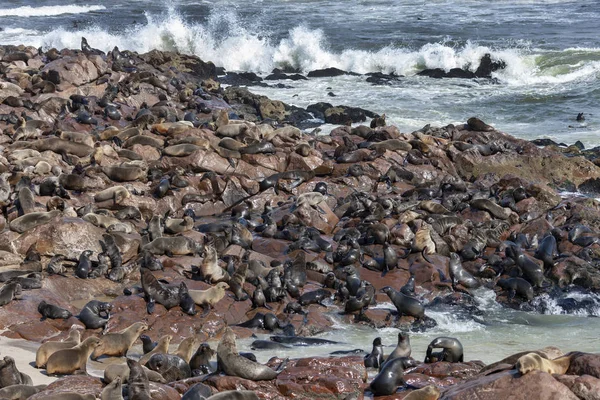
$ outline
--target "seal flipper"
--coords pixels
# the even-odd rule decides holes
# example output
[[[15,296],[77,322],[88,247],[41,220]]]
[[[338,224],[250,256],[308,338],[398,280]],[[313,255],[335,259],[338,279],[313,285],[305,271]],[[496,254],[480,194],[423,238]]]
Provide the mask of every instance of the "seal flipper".
[[[326,213],[326,212],[322,207],[318,206],[317,205],[317,210],[321,213],[319,214],[325,215]]]
[[[148,296],[147,301],[147,313],[152,315],[155,307],[155,299],[152,297]]]

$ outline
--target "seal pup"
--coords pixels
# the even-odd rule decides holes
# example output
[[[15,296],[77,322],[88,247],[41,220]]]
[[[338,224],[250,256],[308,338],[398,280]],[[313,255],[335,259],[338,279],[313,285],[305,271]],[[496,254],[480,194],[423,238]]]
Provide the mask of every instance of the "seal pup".
[[[244,301],[249,298],[248,294],[245,292],[243,287],[246,280],[246,276],[248,268],[248,263],[242,263],[233,274],[228,282],[229,286],[231,290],[234,294],[236,301]]]
[[[20,284],[16,282],[7,283],[0,288],[0,307],[10,303],[14,299],[22,293],[22,289]]]
[[[83,307],[78,316],[81,322],[85,325],[87,329],[95,329],[102,328],[106,326],[110,317],[110,311],[113,306],[109,303],[96,300],[92,300]],[[103,313],[105,317],[102,316]]]
[[[157,343],[158,342],[153,342],[149,336],[145,335],[140,335],[140,341],[141,339],[143,345],[142,350],[143,348],[143,353],[146,354],[156,347]]]
[[[148,353],[143,355],[139,360],[140,365],[145,365],[150,358],[155,354],[162,353],[167,354],[169,345],[172,339],[172,335],[164,335],[158,340],[157,345],[153,350]]]
[[[196,351],[192,357],[189,363],[192,371],[197,370],[201,371],[202,373],[209,374],[210,359],[217,353],[206,343],[202,343]]]
[[[162,375],[166,382],[170,382],[177,381],[191,377],[191,370],[189,364],[179,356],[163,353],[153,354],[146,364],[150,370],[157,372]]]
[[[68,338],[61,342],[57,341],[49,341],[44,343],[36,350],[36,355],[35,368],[41,368],[45,367],[48,358],[55,352],[59,350],[71,348],[76,346],[80,344],[81,340],[81,335],[79,329],[71,329]]]
[[[89,274],[91,270],[91,263],[90,256],[94,253],[90,250],[84,250],[81,254],[79,258],[78,264],[76,268],[75,275],[79,278],[83,279],[87,279]]]
[[[38,311],[42,316],[43,319],[47,318],[54,319],[67,319],[71,317],[72,313],[65,309],[58,306],[51,304],[47,303],[43,299],[38,306]]]
[[[100,345],[101,340],[99,338],[91,336],[78,345],[72,348],[59,350],[53,353],[47,360],[46,369],[48,375],[61,374],[72,374],[76,371],[81,370],[86,373],[86,364],[89,357],[96,347]]]
[[[151,400],[149,385],[149,380],[147,375],[140,363],[132,359],[127,359],[127,365],[130,369],[128,390],[128,396],[129,400]]]
[[[364,364],[366,368],[379,368],[383,363],[384,358],[382,341],[380,337],[374,338],[372,352],[364,357]]]
[[[186,284],[182,281],[180,284],[179,288],[180,306],[183,312],[189,315],[196,315],[196,305],[194,301],[189,294],[188,289]]]
[[[219,343],[217,350],[217,361],[219,370],[230,376],[236,376],[254,381],[266,380],[270,380],[274,379],[282,372],[285,367],[287,360],[283,362],[277,371],[273,370],[266,366],[249,360],[238,353],[236,343],[235,334],[231,328],[227,327],[224,334]]]
[[[104,387],[101,393],[100,398],[102,400],[123,400],[122,391],[122,384],[121,379],[122,378],[118,377],[111,381],[108,385]]]
[[[16,366],[15,361],[12,357],[5,356],[3,360],[0,360],[0,388],[9,386],[14,385],[22,384],[27,385],[33,385],[32,379],[26,374],[19,371]]]
[[[97,360],[100,356],[104,355],[120,357],[121,356],[126,356],[127,353],[140,334],[148,329],[148,325],[143,322],[137,322],[116,333],[108,333],[102,336],[100,345],[95,348],[91,356],[91,360]]]
[[[437,361],[456,362],[463,362],[463,347],[461,343],[456,338],[446,337],[438,337],[433,340],[429,345],[427,349],[427,355],[426,353],[425,363],[431,362],[432,350],[435,348],[442,348],[442,359]]]
[[[389,286],[380,289],[381,292],[386,293],[392,302],[395,306],[400,316],[405,315],[411,316],[419,320],[423,319],[425,315],[424,308],[423,304],[417,299],[413,297],[409,296],[397,291]]]

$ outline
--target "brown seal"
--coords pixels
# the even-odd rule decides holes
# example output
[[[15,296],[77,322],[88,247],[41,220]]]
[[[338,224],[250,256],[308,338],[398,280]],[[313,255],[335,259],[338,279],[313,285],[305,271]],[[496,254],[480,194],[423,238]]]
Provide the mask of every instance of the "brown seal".
[[[200,266],[200,270],[202,274],[204,280],[209,283],[223,282],[229,280],[229,275],[218,264],[217,252],[213,244],[208,244],[205,248],[205,256]]]
[[[277,371],[259,363],[250,360],[240,355],[237,350],[235,335],[231,328],[227,327],[224,334],[219,343],[217,350],[217,356],[218,368],[226,374],[232,376],[236,376],[254,381],[267,380],[271,380],[276,378],[286,365],[285,360]]]
[[[104,355],[120,357],[121,356],[125,356],[130,348],[142,332],[147,330],[148,328],[147,324],[142,322],[136,322],[125,329],[117,333],[108,333],[102,336],[100,345],[95,348],[91,356],[92,360],[97,360],[100,356]]]
[[[179,345],[175,353],[174,354],[185,360],[186,363],[189,363],[194,353],[196,346],[200,343],[200,338],[197,336],[191,336],[184,339]]]
[[[121,186],[112,186],[99,192],[94,196],[94,200],[98,203],[103,202],[110,200],[112,205],[120,204],[124,200],[132,196],[130,193],[125,187]]]
[[[33,212],[16,218],[10,222],[9,226],[11,230],[20,233],[22,233],[35,227],[41,225],[45,224],[61,214],[62,211],[54,210],[47,212]]]
[[[123,399],[122,394],[122,382],[120,377],[118,377],[104,387],[101,393],[101,400],[118,400]]]
[[[206,290],[189,290],[188,292],[190,296],[194,301],[198,305],[204,308],[210,309],[224,297],[229,286],[226,282],[219,282],[214,286]]]
[[[147,361],[151,358],[152,355],[161,353],[168,354],[168,349],[170,342],[172,339],[172,335],[165,335],[160,338],[157,345],[153,350],[148,353],[143,355],[138,362],[142,365],[145,365]]]
[[[440,390],[434,385],[430,385],[423,388],[410,392],[407,396],[402,399],[406,400],[438,400],[441,394]]]
[[[46,369],[48,375],[55,374],[72,374],[78,370],[86,371],[86,364],[89,357],[96,347],[100,345],[101,341],[98,337],[89,337],[80,344],[72,348],[59,350],[52,354],[48,359]]]
[[[109,383],[117,378],[121,379],[122,383],[127,383],[129,379],[130,370],[128,365],[125,363],[123,364],[111,364],[106,367],[104,371],[104,377],[103,379],[105,383]],[[146,373],[149,380],[155,382],[162,383],[166,382],[164,378],[160,374],[156,372],[151,370],[144,366],[142,367]]]
[[[519,358],[514,367],[523,375],[529,372],[537,370],[549,373],[550,374],[565,374],[570,365],[571,359],[568,355],[551,360],[544,358],[538,354],[534,353],[529,353]]]
[[[36,360],[35,364],[36,368],[41,368],[45,367],[47,361],[50,356],[55,352],[59,350],[68,349],[76,346],[80,344],[81,340],[81,335],[79,329],[72,329],[69,333],[69,337],[61,342],[55,341],[51,341],[43,343],[38,349],[36,353]]]
[[[131,359],[127,359],[127,364],[130,370],[128,390],[128,398],[131,400],[149,400],[151,399],[149,387],[149,381],[148,377],[146,373],[142,367],[137,361]]]
[[[57,392],[59,393],[44,394],[43,400],[94,400],[96,399],[95,395],[89,394],[82,394],[74,392]]]

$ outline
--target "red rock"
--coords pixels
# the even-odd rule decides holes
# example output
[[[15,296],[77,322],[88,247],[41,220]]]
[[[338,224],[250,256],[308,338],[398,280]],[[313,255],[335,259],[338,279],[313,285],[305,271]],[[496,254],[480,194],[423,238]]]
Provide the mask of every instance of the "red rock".
[[[573,393],[581,399],[590,400],[600,400],[600,379],[589,375],[576,376],[572,375],[554,375],[555,379],[567,386]]]
[[[485,365],[481,362],[477,361],[470,361],[472,362],[459,363],[441,362],[431,363],[427,364],[423,363],[411,370],[411,373],[420,373],[429,376],[438,378],[453,377],[461,379],[467,379],[477,375]]]
[[[564,385],[545,372],[535,371],[522,375],[515,370],[510,370],[482,377],[479,377],[452,387],[443,393],[439,400],[465,400],[469,399],[488,400],[504,399],[521,400],[541,399],[554,400],[576,400],[579,398]]]
[[[600,354],[581,353],[580,355],[576,355],[572,357],[571,362],[566,374],[575,375],[590,375],[596,378],[600,378]]]
[[[82,394],[92,394],[98,397],[102,391],[103,385],[100,379],[95,377],[80,375],[74,375],[61,378],[48,385],[46,389],[28,398],[34,400],[43,400],[46,395],[64,392],[74,392]]]

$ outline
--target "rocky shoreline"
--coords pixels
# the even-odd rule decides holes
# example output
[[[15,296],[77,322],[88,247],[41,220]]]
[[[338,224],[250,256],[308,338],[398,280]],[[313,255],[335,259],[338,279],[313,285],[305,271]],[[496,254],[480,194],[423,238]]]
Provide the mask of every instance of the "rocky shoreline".
[[[532,297],[545,292],[558,299],[573,290],[597,293],[600,289],[599,256],[600,211],[596,200],[586,197],[561,198],[560,191],[576,189],[596,195],[600,176],[593,150],[580,157],[581,149],[544,142],[545,148],[510,136],[473,117],[463,124],[404,133],[386,124],[385,117],[359,108],[321,103],[300,109],[235,86],[222,88],[218,68],[196,57],[157,51],[140,54],[115,49],[107,55],[84,44],[81,50],[40,50],[23,46],[0,46],[0,121],[5,122],[0,140],[0,281],[0,326],[4,336],[38,342],[66,338],[73,325],[81,330],[81,339],[120,331],[142,320],[154,341],[169,334],[173,344],[194,336],[198,343],[219,338],[230,325],[238,337],[248,338],[255,332],[312,336],[332,329],[333,322],[322,313],[324,303],[347,323],[423,332],[437,323],[426,314],[429,307],[447,305],[458,311],[473,311],[473,290],[482,287],[495,290],[498,302],[508,307],[536,312]],[[401,399],[412,389],[434,384],[444,399],[463,399],[489,389],[495,398],[540,398],[583,398],[599,387],[598,355],[570,354],[566,373],[529,372],[522,376],[513,367],[519,358],[508,358],[489,372],[481,362],[437,362],[404,369],[404,380],[410,388],[388,398]],[[292,359],[276,379],[258,382],[229,375],[151,383],[152,399],[177,399],[200,380],[216,391],[246,388],[265,398],[368,398],[371,394],[362,356]],[[32,398],[46,398],[51,393],[69,391],[99,396],[103,386],[97,377],[63,377]],[[184,293],[212,289],[219,280],[229,284],[225,296],[215,296],[213,308],[185,303]],[[79,312],[93,298],[110,304],[101,328],[90,328]],[[66,319],[42,318],[37,306],[43,301],[60,306],[72,314]],[[277,326],[234,327],[262,315],[275,314]],[[323,122],[341,125],[326,136],[300,130]],[[572,301],[561,304],[565,309],[585,311],[588,303]],[[563,356],[558,349],[538,351],[544,359]],[[259,286],[267,300],[254,309]],[[140,275],[150,270],[153,281],[140,283]],[[166,284],[163,295],[147,288]],[[391,301],[389,310],[371,305]],[[268,365],[276,367],[283,360],[273,359]],[[176,296],[175,306],[164,302]]]

